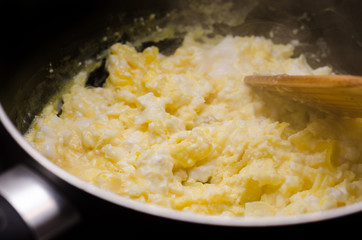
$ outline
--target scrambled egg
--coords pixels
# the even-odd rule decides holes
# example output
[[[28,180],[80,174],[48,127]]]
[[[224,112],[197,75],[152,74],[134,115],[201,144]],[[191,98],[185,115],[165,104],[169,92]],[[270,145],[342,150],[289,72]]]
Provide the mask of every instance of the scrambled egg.
[[[109,50],[106,65],[109,75],[103,88],[85,87],[87,72],[79,72],[70,90],[62,96],[64,103],[59,118],[54,104],[49,104],[35,120],[26,137],[38,151],[55,163],[73,174],[102,188],[130,198],[179,210],[208,214],[217,214],[235,216],[257,216],[290,215],[323,210],[350,204],[362,200],[362,120],[327,115],[275,97],[259,95],[243,83],[243,76],[255,74],[331,74],[333,70],[328,67],[313,69],[307,64],[304,56],[292,57],[294,45],[278,45],[262,37],[226,37],[201,43],[188,36],[181,47],[172,55],[167,57],[159,53],[157,47],[150,47],[139,53],[131,45],[116,43]]]

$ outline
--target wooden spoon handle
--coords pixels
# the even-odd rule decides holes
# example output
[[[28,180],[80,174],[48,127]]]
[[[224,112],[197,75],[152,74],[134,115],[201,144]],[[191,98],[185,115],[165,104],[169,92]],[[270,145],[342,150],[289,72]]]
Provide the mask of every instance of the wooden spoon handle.
[[[362,87],[362,77],[358,76],[346,75],[291,75],[283,74],[281,75],[259,75],[247,76],[244,78],[244,82],[249,85],[254,86],[262,86],[260,85],[269,86],[280,86],[293,87],[300,88],[298,87],[309,88],[339,88]]]
[[[362,77],[346,75],[285,75],[265,76],[248,76],[244,78],[244,81],[247,85],[275,93],[288,98],[316,108],[323,111],[333,112],[352,117],[362,117]]]

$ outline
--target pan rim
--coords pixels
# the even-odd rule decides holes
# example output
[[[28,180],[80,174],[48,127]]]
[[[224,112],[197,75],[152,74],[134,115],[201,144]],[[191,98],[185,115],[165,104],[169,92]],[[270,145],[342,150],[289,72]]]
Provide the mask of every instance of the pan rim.
[[[114,193],[100,188],[73,175],[55,164],[42,155],[36,150],[25,139],[8,117],[1,103],[0,104],[0,121],[11,136],[30,157],[44,168],[65,182],[85,192],[101,199],[117,205],[121,207],[125,207],[139,212],[169,219],[193,223],[219,226],[240,227],[261,227],[284,226],[301,224],[317,222],[329,220],[357,213],[362,212],[362,201],[349,205],[322,211],[302,214],[289,216],[251,217],[239,216],[241,217],[217,215],[206,215],[176,210],[152,204],[142,202],[122,196],[118,195]]]

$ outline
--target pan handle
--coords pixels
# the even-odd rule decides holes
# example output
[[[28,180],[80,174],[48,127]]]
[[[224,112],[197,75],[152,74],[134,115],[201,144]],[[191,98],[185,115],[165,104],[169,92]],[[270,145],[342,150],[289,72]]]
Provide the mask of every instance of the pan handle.
[[[0,239],[49,239],[76,224],[80,219],[79,214],[66,198],[62,196],[57,189],[28,167],[20,164],[0,175]]]

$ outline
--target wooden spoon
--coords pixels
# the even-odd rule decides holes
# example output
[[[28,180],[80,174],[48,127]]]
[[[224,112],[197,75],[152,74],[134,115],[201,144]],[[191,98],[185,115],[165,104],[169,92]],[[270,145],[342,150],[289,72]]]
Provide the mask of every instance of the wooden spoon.
[[[362,117],[362,77],[347,75],[284,75],[264,76],[255,75],[253,76],[246,76],[243,81],[248,85],[260,89],[272,92],[298,102],[305,104],[323,111],[331,112],[351,117]]]

